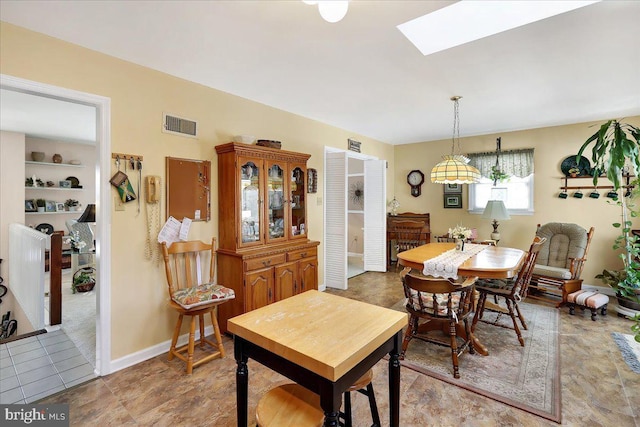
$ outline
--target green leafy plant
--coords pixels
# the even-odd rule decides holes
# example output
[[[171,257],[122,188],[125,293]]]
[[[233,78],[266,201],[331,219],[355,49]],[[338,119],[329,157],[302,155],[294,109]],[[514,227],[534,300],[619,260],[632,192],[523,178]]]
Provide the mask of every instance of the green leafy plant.
[[[633,198],[638,196],[638,186],[640,182],[637,177],[640,170],[640,128],[617,120],[610,120],[601,126],[597,132],[587,139],[580,149],[576,157],[577,163],[583,152],[591,145],[594,169],[604,174],[613,184],[614,189],[619,195],[615,202],[621,209],[621,222],[612,223],[614,227],[621,230],[613,245],[614,250],[624,250],[620,255],[622,263],[622,269],[617,271],[605,270],[597,277],[610,286],[619,294],[640,304],[640,263],[637,259],[640,255],[640,239],[631,233],[632,223],[631,218],[635,218],[639,214],[634,205]],[[622,185],[624,175],[628,176],[624,169],[629,163],[636,178],[633,182],[634,186],[629,198],[625,196],[625,192],[629,189]],[[640,313],[632,319],[636,322],[632,327],[636,341],[640,342]],[[593,173],[593,185],[597,185],[599,173]]]
[[[72,291],[74,294],[78,291],[78,287],[89,284],[95,284],[95,279],[93,269],[86,271],[81,271],[80,274],[74,275],[72,283]]]
[[[505,173],[501,171],[499,167],[495,166],[491,167],[490,179],[492,179],[496,184],[498,181],[502,182],[509,179],[510,175]]]
[[[65,202],[65,206],[69,208],[72,207],[78,206],[79,205],[79,201],[74,199],[67,199]]]
[[[37,199],[36,202],[37,207],[45,207],[46,203],[45,199]]]

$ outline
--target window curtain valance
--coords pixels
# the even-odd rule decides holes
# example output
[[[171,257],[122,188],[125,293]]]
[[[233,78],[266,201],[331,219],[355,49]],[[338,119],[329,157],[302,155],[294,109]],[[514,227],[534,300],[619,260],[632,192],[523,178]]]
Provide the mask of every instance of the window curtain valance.
[[[534,172],[534,149],[520,149],[516,150],[509,150],[501,151],[499,160],[500,170],[508,175],[523,178],[530,175]],[[483,177],[491,178],[491,168],[496,165],[496,151],[491,152],[471,153],[466,155],[470,160],[470,164],[478,169]]]

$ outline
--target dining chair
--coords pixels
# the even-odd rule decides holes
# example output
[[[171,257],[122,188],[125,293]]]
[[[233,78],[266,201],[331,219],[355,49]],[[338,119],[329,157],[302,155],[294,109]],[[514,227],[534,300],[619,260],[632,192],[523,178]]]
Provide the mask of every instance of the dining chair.
[[[401,221],[394,221],[392,228],[390,231],[394,239],[394,248],[396,254],[428,243],[424,229],[426,225],[424,221],[403,220]],[[396,257],[396,271],[399,264]]]
[[[233,290],[215,283],[215,237],[210,244],[199,241],[174,242],[169,247],[165,242],[161,243],[170,300],[169,305],[178,312],[178,319],[174,331],[168,357],[169,361],[176,357],[186,362],[186,373],[191,374],[194,367],[219,357],[223,359],[225,355],[217,319],[217,306],[236,297]],[[195,341],[195,318],[199,319],[199,346],[204,350],[207,344],[212,347],[212,352],[194,361]],[[184,316],[191,317],[188,341],[186,345],[176,348]],[[213,328],[216,342],[213,342],[205,337],[204,314],[209,314]]]
[[[474,288],[477,277],[469,277],[460,283],[452,282],[446,279],[437,278],[409,273],[402,272],[402,280],[405,296],[407,300],[405,307],[410,317],[403,341],[400,359],[404,359],[410,341],[415,338],[427,342],[450,347],[453,366],[453,372],[454,378],[460,378],[458,360],[459,356],[468,348],[470,353],[475,353],[472,343],[472,334],[469,316],[472,312]],[[464,330],[463,334],[458,333],[459,322],[463,322]],[[446,330],[447,336],[441,333]],[[420,325],[420,319],[425,321]],[[458,343],[461,338],[462,342]]]
[[[518,273],[514,278],[505,280],[501,279],[479,279],[476,284],[476,289],[479,293],[472,327],[474,331],[478,321],[514,330],[522,347],[525,345],[516,317],[520,322],[523,328],[528,329],[518,303],[526,298],[529,285],[534,267],[540,251],[547,239],[536,236]],[[508,326],[500,322],[501,316],[508,313],[512,321],[513,327]],[[495,319],[489,320],[483,318],[485,311],[490,311],[497,314]],[[494,300],[487,305],[486,298],[491,295]],[[503,299],[506,306],[500,305]]]
[[[547,302],[556,303],[557,308],[567,303],[567,295],[581,289],[582,283],[581,275],[587,256],[594,231],[594,226],[588,231],[579,225],[571,223],[561,223],[553,222],[542,225],[538,224],[536,235],[547,239],[540,252],[533,271],[531,283],[530,296]],[[550,298],[549,295],[560,296],[560,301]]]

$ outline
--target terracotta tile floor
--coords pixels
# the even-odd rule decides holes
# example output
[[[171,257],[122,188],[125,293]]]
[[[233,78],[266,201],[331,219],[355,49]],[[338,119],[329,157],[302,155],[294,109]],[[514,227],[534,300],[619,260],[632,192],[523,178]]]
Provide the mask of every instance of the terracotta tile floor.
[[[225,338],[227,357],[196,368],[191,376],[184,375],[182,362],[176,359],[169,363],[163,355],[45,399],[39,403],[69,403],[71,426],[119,425],[235,426],[235,365],[231,338]],[[593,322],[587,314],[570,316],[567,309],[562,309],[561,316],[562,409],[564,426],[640,426],[640,376],[628,368],[610,335],[613,331],[629,333],[630,322],[617,317],[614,312]],[[555,423],[404,368],[401,375],[401,426],[547,426]],[[389,307],[403,296],[397,273],[366,273],[349,280],[349,291],[329,291],[339,295]],[[274,385],[287,380],[250,360],[249,425],[255,425],[252,411],[261,395]],[[388,425],[388,408],[386,362],[382,361],[374,369],[374,384],[383,425]],[[370,426],[371,420],[366,397],[355,393],[353,400],[355,426]]]

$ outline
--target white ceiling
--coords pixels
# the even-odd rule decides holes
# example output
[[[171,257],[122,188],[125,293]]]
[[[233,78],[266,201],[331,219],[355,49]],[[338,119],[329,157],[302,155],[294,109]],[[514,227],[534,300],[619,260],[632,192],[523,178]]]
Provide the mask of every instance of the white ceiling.
[[[399,24],[450,4],[446,1],[351,1],[346,17],[335,25],[323,21],[316,8],[297,1],[0,1],[0,19],[160,71],[393,144],[409,143],[450,138],[453,124],[453,95],[460,95],[460,136],[475,135],[640,115],[640,1],[606,1],[425,57],[395,28]]]

